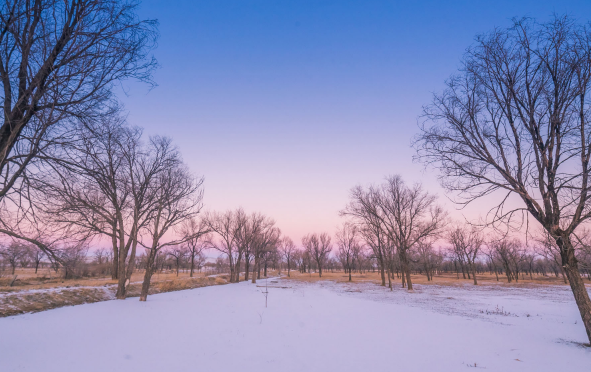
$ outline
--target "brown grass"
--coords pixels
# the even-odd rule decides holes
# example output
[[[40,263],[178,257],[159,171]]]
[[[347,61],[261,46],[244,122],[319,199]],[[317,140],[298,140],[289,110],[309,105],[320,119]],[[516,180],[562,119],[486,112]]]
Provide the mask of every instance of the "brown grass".
[[[0,278],[0,317],[40,311],[61,307],[109,300],[114,298],[117,282],[109,278],[99,278],[67,279],[44,277],[42,272],[35,276],[34,270],[17,270],[18,279],[11,288],[7,286],[12,276]],[[152,278],[149,294],[153,294],[183,290],[227,283],[228,277],[223,275],[215,277],[207,277],[201,273],[196,273],[192,279],[188,273],[179,273],[178,277],[173,272],[155,274]],[[128,297],[136,297],[140,295],[143,273],[139,272],[132,275],[132,282],[128,287]]]
[[[79,288],[69,290],[45,292],[37,292],[25,294],[10,294],[0,298],[0,317],[8,316],[31,312],[36,312],[66,306],[71,306],[86,303],[90,303],[108,300],[110,297],[108,293],[100,288]]]
[[[508,283],[505,276],[499,276],[498,282],[496,276],[487,273],[477,275],[478,285],[495,285],[516,286],[518,287],[536,285],[566,285],[561,277],[536,275],[531,278],[528,274],[523,279],[521,275],[518,282]],[[426,275],[411,275],[413,284],[430,285],[460,286],[463,285],[473,285],[473,279],[463,279],[460,273],[460,280],[455,273],[436,275],[432,281],[427,281]],[[301,281],[312,282],[324,280],[328,280],[338,282],[348,282],[348,275],[343,272],[324,272],[321,279],[317,273],[307,273],[303,274],[297,271],[292,271],[289,279]],[[367,272],[362,274],[356,273],[352,273],[352,282],[356,283],[371,282],[381,284],[381,278],[379,272]],[[394,278],[392,281],[393,286],[401,286],[401,278]],[[591,287],[591,283],[586,279],[586,285]],[[386,277],[386,285],[389,284]]]
[[[61,273],[57,274],[53,271],[51,271],[46,268],[35,274],[33,269],[17,269],[15,273],[17,278],[12,287],[7,286],[12,279],[12,275],[5,273],[0,279],[0,293],[12,292],[16,292],[24,290],[39,289],[80,287],[81,286],[92,287],[116,285],[117,281],[105,276],[98,277],[71,279],[62,279]],[[161,273],[159,272],[153,275],[152,282],[164,281],[178,279],[189,279],[189,272],[181,272],[177,278],[175,271]],[[133,282],[140,282],[143,280],[144,272],[140,271],[133,274],[131,280]],[[194,273],[194,278],[205,277],[205,273]]]

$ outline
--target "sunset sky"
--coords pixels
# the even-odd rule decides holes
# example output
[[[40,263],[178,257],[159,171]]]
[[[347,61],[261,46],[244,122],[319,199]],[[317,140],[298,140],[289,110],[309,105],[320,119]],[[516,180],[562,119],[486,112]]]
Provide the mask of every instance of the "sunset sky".
[[[463,52],[478,34],[509,25],[512,17],[531,16],[545,21],[553,12],[572,15],[580,21],[591,20],[591,1],[498,1],[345,1],[255,1],[143,0],[140,13],[142,17],[159,19],[161,37],[155,55],[161,66],[155,74],[156,88],[149,91],[146,85],[126,83],[124,101],[132,124],[145,127],[147,134],[164,134],[173,138],[193,172],[205,176],[205,208],[212,210],[223,210],[242,206],[248,211],[259,211],[275,218],[282,231],[297,241],[308,232],[333,232],[341,220],[337,212],[347,204],[349,189],[357,184],[379,183],[388,174],[400,174],[409,183],[420,181],[429,190],[440,195],[441,202],[458,218],[463,214],[472,219],[485,209],[485,202],[459,213],[438,185],[435,172],[413,162],[414,151],[410,146],[423,105],[428,104],[432,93],[442,90],[444,80],[457,69]]]

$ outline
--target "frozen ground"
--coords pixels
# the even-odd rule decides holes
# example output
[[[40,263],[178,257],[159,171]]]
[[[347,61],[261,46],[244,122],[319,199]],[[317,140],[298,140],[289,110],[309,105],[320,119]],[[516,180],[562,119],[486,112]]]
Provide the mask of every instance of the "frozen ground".
[[[591,349],[581,346],[586,336],[571,294],[566,287],[509,288],[501,286],[463,287],[419,286],[413,294],[397,288],[392,292],[373,284],[336,284],[328,281],[312,284],[283,280],[269,280],[268,308],[261,288],[248,283],[209,287],[149,296],[148,302],[140,303],[136,298],[82,305],[0,319],[0,371],[261,371],[427,371],[458,371],[476,369],[493,371],[591,371]]]

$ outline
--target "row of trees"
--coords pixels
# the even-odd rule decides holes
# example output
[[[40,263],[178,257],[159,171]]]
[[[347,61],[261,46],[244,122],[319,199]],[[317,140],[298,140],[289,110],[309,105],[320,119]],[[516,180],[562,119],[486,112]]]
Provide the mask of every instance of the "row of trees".
[[[486,273],[496,276],[496,280],[518,281],[527,278],[555,276],[560,277],[567,283],[567,279],[558,259],[559,254],[557,246],[549,248],[540,242],[531,242],[527,244],[517,239],[497,237],[484,239],[470,228],[466,228],[459,232],[457,227],[445,231],[435,244],[431,242],[422,242],[408,250],[408,269],[411,274],[425,275],[429,281],[436,275],[453,274],[460,278],[472,280],[477,284],[477,278]],[[374,251],[352,224],[348,222],[336,232],[336,245],[318,263],[314,245],[306,244],[312,235],[319,239],[319,235],[313,234],[304,237],[301,245],[295,245],[288,236],[280,240],[279,244],[270,248],[262,265],[290,276],[291,270],[297,270],[301,273],[315,273],[320,277],[322,272],[345,272],[352,281],[352,273],[382,272],[382,264]],[[578,246],[577,250],[584,275],[591,281],[591,261],[588,252],[589,246]],[[393,254],[385,270],[389,270],[390,277],[406,281],[406,276],[402,276],[402,266],[398,254]],[[481,244],[477,246],[470,246],[452,241],[459,234],[477,234]],[[225,272],[230,272],[229,258],[224,254],[217,260]],[[236,272],[246,273],[246,264],[243,259],[239,268],[235,267]],[[347,233],[346,240],[342,239],[343,229]],[[386,271],[382,285],[386,285]]]
[[[504,276],[509,283],[527,278],[552,275],[568,280],[560,263],[558,248],[549,246],[545,240],[527,246],[517,239],[482,239],[481,235],[470,229],[455,227],[444,234],[445,239],[439,239],[438,245],[421,243],[409,251],[409,268],[412,274],[426,275],[428,281],[433,280],[434,275],[455,273],[457,278],[470,279],[477,283],[477,276],[487,272],[496,276],[497,281]],[[319,261],[312,244],[298,246],[288,237],[284,237],[268,251],[262,261],[263,275],[266,276],[265,267],[284,272],[289,276],[292,269],[307,273],[326,271],[344,271],[352,281],[352,273],[381,272],[380,262],[353,224],[346,223],[336,233],[336,248]],[[14,242],[0,248],[0,273],[14,273],[17,268],[41,269],[46,268],[57,273],[60,269],[64,278],[111,275],[113,264],[112,250],[103,248],[93,250],[72,248],[60,250],[65,266],[52,264],[36,246]],[[154,261],[153,270],[158,271],[183,271],[192,274],[206,266],[214,268],[216,273],[231,272],[228,257],[208,261],[205,250],[211,247],[210,236],[205,235],[206,239],[199,239],[198,246],[187,244],[167,247],[159,251]],[[591,281],[591,246],[580,244],[577,248],[584,275]],[[391,277],[401,278],[401,266],[398,255],[393,255]],[[146,270],[148,255],[143,253],[135,258],[134,266],[141,271]],[[464,234],[481,244],[476,245],[458,244],[467,240]],[[313,234],[305,237],[304,241],[313,241],[321,236]],[[246,265],[243,259],[239,272],[246,272]],[[327,234],[321,234],[325,242],[329,238]],[[256,277],[261,277],[256,269]]]
[[[81,248],[75,247],[59,250],[60,257],[64,264],[49,261],[41,250],[32,245],[26,245],[15,242],[0,248],[0,277],[7,273],[14,275],[17,268],[34,269],[36,275],[41,269],[46,269],[57,274],[61,272],[62,277],[66,279],[86,277],[102,277],[106,275],[111,275],[113,264],[113,252],[104,248],[91,251],[87,247]],[[153,265],[153,270],[161,272],[174,270],[178,277],[179,271],[188,272],[191,278],[196,271],[200,271],[207,265],[207,257],[203,252],[199,251],[194,254],[186,244],[179,246],[172,246],[161,250],[157,256]],[[141,271],[147,269],[148,256],[145,252],[135,258],[134,266]],[[215,265],[208,263],[210,267]]]

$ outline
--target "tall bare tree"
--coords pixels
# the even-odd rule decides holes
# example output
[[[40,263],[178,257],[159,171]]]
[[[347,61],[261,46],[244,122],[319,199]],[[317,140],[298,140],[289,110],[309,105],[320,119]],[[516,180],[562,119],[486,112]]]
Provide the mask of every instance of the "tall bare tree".
[[[428,281],[432,281],[433,279],[434,271],[438,269],[441,264],[443,260],[442,254],[435,249],[432,241],[428,240],[423,240],[417,244],[417,251],[421,265],[422,265],[425,271]]]
[[[359,245],[359,235],[357,225],[347,222],[346,221],[336,234],[336,238],[338,249],[338,253],[341,259],[345,273],[348,273],[348,280],[352,281],[352,276],[354,253],[357,249]]]
[[[409,260],[409,251],[422,240],[432,238],[440,234],[445,224],[446,214],[441,207],[436,204],[436,196],[425,192],[419,183],[411,187],[406,186],[400,176],[392,176],[387,178],[381,189],[380,207],[383,212],[379,215],[384,219],[386,232],[397,248],[403,272],[406,276],[408,291],[413,289],[410,273]]]
[[[319,277],[322,277],[322,268],[326,263],[329,255],[332,250],[331,237],[326,233],[317,234],[313,233],[307,235],[302,238],[302,244],[306,250],[314,260],[318,267]]]
[[[478,284],[476,276],[476,260],[484,243],[484,240],[481,233],[473,228],[468,228],[464,226],[456,226],[448,232],[448,240],[452,245],[454,252],[458,253],[467,263],[471,272],[474,285]]]
[[[211,240],[211,247],[226,255],[229,261],[230,269],[230,282],[235,282],[235,262],[237,258],[237,232],[239,229],[234,211],[229,210],[223,213],[217,212],[208,212],[204,217],[208,227],[210,230],[218,235],[219,241]]]
[[[11,243],[4,246],[0,247],[0,255],[4,260],[8,262],[11,268],[11,274],[14,275],[17,266],[19,261],[26,253],[26,247],[21,243],[17,241],[12,241]]]
[[[275,220],[261,214],[253,214],[251,218],[253,222],[253,233],[254,233],[251,245],[251,253],[253,256],[253,266],[251,283],[256,283],[256,279],[260,279],[261,261],[266,264],[267,253],[276,247],[279,243],[281,235],[281,232],[279,228],[275,226]]]
[[[39,266],[41,262],[45,256],[45,253],[41,250],[35,246],[31,248],[31,258],[34,264],[35,270],[35,274],[37,274]]]
[[[288,273],[288,277],[290,277],[290,273],[291,267],[294,262],[294,256],[297,250],[296,246],[292,239],[286,236],[281,240],[279,248],[281,253],[287,264]]]
[[[180,267],[185,259],[186,259],[188,254],[188,250],[186,246],[184,245],[172,245],[174,246],[170,246],[167,252],[168,256],[170,256],[174,262],[176,273],[177,278],[178,276]]]
[[[548,23],[539,23],[532,19],[516,19],[511,27],[494,31],[477,37],[476,42],[465,54],[460,71],[449,79],[445,91],[434,96],[432,104],[425,108],[425,121],[416,142],[419,158],[439,168],[443,186],[458,193],[458,202],[465,204],[486,195],[502,193],[499,204],[491,210],[489,222],[520,223],[530,216],[541,225],[555,241],[560,250],[561,259],[590,341],[591,337],[591,301],[580,274],[572,238],[574,231],[591,217],[591,204],[589,200],[589,177],[591,170],[590,92],[591,88],[591,26],[577,24],[572,18],[556,16]]]
[[[186,241],[185,245],[186,245],[190,266],[190,277],[193,277],[196,258],[199,258],[203,251],[207,249],[210,245],[211,238],[208,234],[209,230],[204,219],[197,220],[196,218],[191,218],[183,221],[180,232]]]
[[[141,139],[141,129],[127,126],[116,114],[103,116],[100,121],[91,120],[82,122],[77,126],[76,133],[77,140],[67,145],[64,154],[46,174],[36,178],[33,184],[38,195],[36,199],[39,208],[47,215],[45,219],[76,228],[80,231],[110,238],[113,247],[112,274],[113,278],[118,280],[117,298],[125,298],[125,288],[131,277],[134,267],[139,232],[147,225],[153,211],[158,191],[154,186],[159,176],[174,168],[179,161],[179,155],[169,139],[160,137],[150,138],[146,144]]]
[[[376,187],[371,186],[366,189],[360,186],[355,186],[350,193],[350,201],[344,210],[340,211],[340,216],[351,216],[358,226],[360,234],[371,249],[378,263],[381,276],[381,285],[386,286],[387,257],[386,252],[387,239],[384,224],[384,219],[380,217],[379,202],[379,193]]]
[[[407,187],[400,176],[391,176],[386,178],[386,182],[378,186],[371,186],[366,190],[358,186],[352,190],[350,204],[340,213],[372,222],[366,226],[373,226],[387,239],[382,239],[384,248],[385,263],[390,264],[391,260],[388,254],[388,249],[393,249],[392,244],[396,247],[400,261],[404,286],[405,280],[408,290],[413,290],[410,272],[410,264],[409,251],[422,240],[437,236],[445,225],[446,213],[436,203],[436,197],[424,191],[421,185],[417,184],[412,187]]]
[[[152,197],[152,208],[148,222],[145,227],[148,236],[151,240],[151,244],[146,244],[140,241],[140,244],[149,250],[144,278],[140,295],[140,301],[146,301],[148,294],[152,275],[156,268],[155,263],[159,250],[169,246],[178,246],[198,237],[202,233],[199,229],[191,234],[182,234],[182,223],[197,216],[200,212],[202,207],[203,192],[202,188],[203,178],[194,177],[177,154],[164,170],[157,173],[154,181],[150,185],[155,191]],[[154,157],[164,156],[167,152],[157,152]],[[165,240],[165,236],[168,232],[177,233]],[[169,140],[160,138],[157,142],[162,141],[169,143]]]

